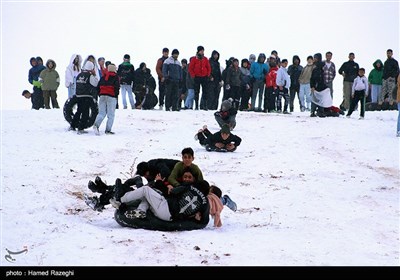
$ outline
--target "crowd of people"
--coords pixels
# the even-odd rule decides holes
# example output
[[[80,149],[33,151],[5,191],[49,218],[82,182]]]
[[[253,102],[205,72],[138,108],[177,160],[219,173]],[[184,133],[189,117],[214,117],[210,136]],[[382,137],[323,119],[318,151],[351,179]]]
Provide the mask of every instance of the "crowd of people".
[[[119,66],[101,57],[97,60],[92,54],[84,60],[80,54],[73,54],[65,73],[65,85],[68,90],[68,99],[77,98],[77,110],[73,117],[70,130],[78,130],[78,134],[86,133],[90,101],[97,100],[99,110],[93,126],[96,135],[100,135],[99,128],[107,115],[105,134],[115,134],[112,130],[116,109],[154,109],[158,102],[159,108],[168,111],[191,110],[216,110],[214,117],[221,129],[213,134],[205,124],[194,137],[207,151],[234,152],[243,140],[232,132],[236,126],[237,111],[250,111],[289,114],[294,111],[294,101],[297,96],[301,112],[310,111],[310,117],[323,117],[338,116],[346,111],[349,118],[356,108],[360,108],[360,119],[364,119],[366,99],[370,97],[379,107],[386,99],[391,105],[396,99],[399,111],[396,136],[400,137],[400,87],[393,97],[393,90],[400,81],[398,62],[393,57],[393,51],[388,48],[386,61],[376,60],[373,64],[374,68],[366,78],[365,69],[356,64],[354,53],[349,53],[349,60],[338,69],[338,73],[343,76],[343,101],[339,107],[333,106],[333,81],[336,76],[336,67],[332,60],[332,52],[326,52],[324,61],[321,52],[307,57],[307,64],[303,67],[299,56],[294,55],[290,66],[287,59],[279,57],[277,51],[272,51],[270,57],[261,52],[257,57],[253,54],[241,60],[231,57],[222,71],[219,61],[219,52],[214,50],[209,60],[204,53],[204,47],[198,45],[196,55],[187,60],[179,60],[179,50],[174,49],[169,57],[169,48],[164,48],[156,66],[159,96],[155,97],[156,81],[144,62],[135,70],[127,53],[123,57],[123,61]],[[126,214],[134,218],[143,219],[149,210],[162,221],[173,221],[189,219],[207,225],[210,214],[214,219],[214,226],[222,226],[220,215],[224,204],[236,212],[236,203],[216,186],[212,186],[205,180],[199,167],[193,163],[194,157],[193,149],[185,147],[182,151],[182,161],[167,159],[156,159],[138,164],[136,176],[123,182],[118,178],[114,185],[107,185],[98,177],[87,185],[91,191],[101,193],[100,197],[87,197],[86,201],[93,209],[102,211],[108,203],[123,212],[128,211],[130,202],[140,200],[139,206]],[[58,108],[57,91],[61,78],[56,70],[56,62],[50,58],[44,66],[41,57],[30,59],[29,81],[33,86],[33,92],[23,91],[24,97],[31,98],[32,109],[49,108]],[[120,91],[122,96],[122,107],[117,103]],[[223,93],[220,109],[218,110],[221,89]]]
[[[385,100],[392,106],[395,100],[393,94],[399,72],[398,62],[393,57],[393,51],[389,48],[386,53],[387,58],[383,64],[378,58],[373,64],[373,69],[366,78],[356,62],[354,53],[349,53],[348,59],[337,71],[330,51],[325,53],[325,60],[319,52],[307,58],[307,64],[303,67],[299,56],[294,55],[290,66],[288,59],[281,59],[275,50],[267,57],[264,53],[260,53],[257,58],[254,54],[242,59],[239,66],[239,58],[232,57],[227,60],[223,71],[219,61],[220,55],[215,49],[207,59],[204,46],[198,46],[195,55],[188,59],[179,59],[179,50],[174,49],[170,57],[168,48],[163,48],[161,57],[157,61],[156,68],[159,96],[155,95],[156,81],[145,63],[141,63],[139,68],[135,70],[128,53],[123,56],[123,62],[117,66],[101,57],[97,59],[91,54],[84,61],[81,55],[77,54],[72,55],[65,73],[65,85],[68,89],[68,97],[78,96],[78,115],[70,129],[78,129],[78,133],[86,133],[79,123],[85,123],[88,113],[87,98],[95,98],[99,103],[99,115],[94,127],[97,135],[103,119],[107,116],[107,123],[105,133],[110,134],[115,115],[115,109],[119,108],[118,96],[121,91],[122,109],[154,109],[158,102],[159,108],[168,111],[178,111],[182,109],[207,110],[218,110],[221,90],[223,101],[230,99],[234,109],[242,111],[273,112],[288,114],[294,111],[294,101],[297,95],[300,111],[310,111],[310,117],[338,116],[346,111],[349,118],[360,101],[360,119],[364,118],[366,101],[376,102],[379,109]],[[41,57],[32,57],[30,61],[32,67],[29,71],[29,81],[33,86],[33,92],[24,91],[23,95],[31,100],[33,109],[50,108],[50,101],[53,108],[59,108],[56,92],[60,83],[60,78],[56,70],[56,62],[50,58],[44,67]],[[336,77],[336,72],[343,76],[343,103],[338,107],[333,106],[333,81]],[[366,81],[355,85],[355,81]]]

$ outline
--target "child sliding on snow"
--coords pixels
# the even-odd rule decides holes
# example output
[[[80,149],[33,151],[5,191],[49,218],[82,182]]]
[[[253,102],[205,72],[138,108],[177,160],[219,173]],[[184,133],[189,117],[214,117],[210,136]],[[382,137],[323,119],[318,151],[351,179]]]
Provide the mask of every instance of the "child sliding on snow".
[[[237,146],[239,146],[241,142],[241,138],[231,133],[230,128],[228,124],[224,124],[219,132],[212,134],[208,129],[206,125],[201,128],[195,136],[195,140],[199,140],[200,144],[205,147],[207,151],[228,152],[226,151],[232,152],[236,150]]]

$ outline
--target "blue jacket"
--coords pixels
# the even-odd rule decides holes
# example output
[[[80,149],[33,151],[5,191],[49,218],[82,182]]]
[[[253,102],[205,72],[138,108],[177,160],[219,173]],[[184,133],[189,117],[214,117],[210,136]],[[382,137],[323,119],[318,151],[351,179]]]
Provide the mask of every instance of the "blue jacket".
[[[171,55],[169,58],[165,60],[163,64],[162,71],[163,76],[166,80],[175,81],[182,81],[182,69],[181,64],[179,60],[175,60]]]
[[[250,76],[256,80],[265,80],[265,75],[269,72],[269,68],[268,64],[264,63],[254,62],[253,64],[252,62],[250,69]]]

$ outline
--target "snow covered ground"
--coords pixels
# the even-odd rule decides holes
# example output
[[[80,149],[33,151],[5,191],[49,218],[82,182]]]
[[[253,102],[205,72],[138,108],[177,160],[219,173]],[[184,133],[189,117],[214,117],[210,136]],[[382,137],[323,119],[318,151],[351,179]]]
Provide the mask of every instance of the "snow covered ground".
[[[238,112],[235,133],[244,140],[235,153],[211,153],[204,150],[193,138],[196,131],[206,123],[211,131],[219,130],[212,111],[192,111],[170,112],[161,111],[117,110],[113,129],[116,134],[95,136],[91,128],[85,136],[69,131],[61,110],[3,110],[1,118],[1,250],[3,257],[9,251],[16,252],[27,248],[27,252],[13,256],[13,263],[1,257],[1,265],[12,266],[228,266],[399,266],[399,138],[394,137],[398,111],[366,113],[366,120],[358,120],[358,111],[350,118],[310,118],[308,113],[295,113],[288,115]],[[81,198],[81,193],[88,192],[87,183],[98,175],[111,184],[118,177],[125,179],[134,173],[136,163],[156,158],[180,158],[182,148],[191,146],[195,152],[195,162],[202,170],[206,180],[217,185],[238,203],[238,212],[232,212],[226,207],[222,213],[222,228],[214,228],[212,222],[203,230],[180,232],[162,232],[120,227],[114,220],[111,206],[101,213],[90,210]]]

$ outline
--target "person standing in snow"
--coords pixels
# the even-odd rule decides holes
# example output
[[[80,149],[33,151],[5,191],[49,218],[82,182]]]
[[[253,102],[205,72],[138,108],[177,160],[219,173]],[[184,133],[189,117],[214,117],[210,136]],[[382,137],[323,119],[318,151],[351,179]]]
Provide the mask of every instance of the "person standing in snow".
[[[218,107],[219,99],[221,88],[221,84],[222,78],[221,73],[221,69],[219,61],[220,55],[218,51],[214,50],[213,50],[210,58],[209,61],[211,68],[211,72],[208,87],[208,109],[211,110],[216,110]]]
[[[204,56],[204,46],[198,46],[196,55],[190,59],[189,68],[189,73],[194,80],[195,98],[195,109],[198,110],[199,108],[200,85],[202,89],[202,94],[200,102],[200,110],[208,110],[209,95],[208,91],[208,87],[209,77],[211,73],[211,67],[208,58]]]
[[[161,57],[157,60],[156,67],[155,69],[158,77],[159,87],[159,109],[161,109],[162,111],[165,101],[165,92],[166,88],[165,84],[162,80],[163,76],[162,69],[164,61],[168,58],[169,54],[169,49],[165,47],[162,51],[162,57]]]
[[[50,109],[50,101],[51,99],[52,108],[60,108],[57,101],[57,95],[56,91],[58,88],[60,84],[60,78],[58,72],[54,69],[56,68],[56,64],[54,60],[50,59],[46,62],[46,69],[45,69],[40,73],[39,80],[42,83],[41,88],[43,92],[44,104],[46,109]]]
[[[300,108],[301,112],[308,111],[310,111],[311,105],[311,92],[310,81],[313,69],[314,69],[313,58],[312,56],[308,56],[307,59],[307,65],[303,68],[299,78],[299,83],[300,85],[299,92]],[[324,71],[324,76],[325,74],[325,69]]]
[[[287,72],[290,77],[291,82],[289,92],[290,90],[290,100],[289,104],[290,112],[293,112],[294,108],[294,100],[297,94],[299,101],[300,107],[301,105],[299,95],[299,90],[300,86],[299,82],[299,78],[303,68],[300,64],[300,58],[298,55],[294,55],[292,59],[293,63],[293,64],[289,66]]]
[[[96,135],[100,135],[99,128],[106,115],[107,117],[107,122],[105,132],[105,134],[115,134],[111,131],[114,120],[117,101],[120,86],[118,77],[116,73],[116,67],[114,64],[110,64],[105,75],[100,80],[98,85],[100,89],[99,94],[99,112],[94,123],[93,128]]]
[[[82,57],[78,54],[73,54],[71,57],[69,65],[66,67],[65,76],[65,86],[67,87],[68,91],[68,98],[72,98],[75,94],[76,88],[76,79],[77,75],[81,72]]]
[[[390,48],[387,51],[387,59],[384,63],[382,81],[382,92],[381,97],[379,100],[379,105],[382,105],[383,101],[387,97],[389,101],[389,104],[392,105],[393,103],[393,91],[396,85],[396,79],[399,74],[399,65],[397,61],[391,56],[393,56],[393,52]]]
[[[350,117],[356,106],[359,101],[360,103],[360,108],[361,106],[360,115],[360,119],[364,119],[365,109],[365,100],[368,94],[368,81],[364,74],[365,74],[365,70],[364,68],[360,68],[358,72],[358,76],[354,80],[352,88],[351,101],[350,107],[346,116],[346,117]]]
[[[39,79],[40,73],[46,68],[42,65],[38,64],[37,60],[34,56],[30,59],[31,69],[29,70],[28,79],[29,83],[33,85],[33,90],[31,98],[32,105],[32,109],[39,110],[40,108],[44,108],[43,93],[41,87],[41,82],[40,84]]]
[[[78,99],[77,104],[77,111],[74,116],[72,122],[70,130],[74,130],[78,127],[78,134],[88,133],[84,129],[87,123],[89,116],[90,103],[90,99],[94,99],[93,94],[95,90],[97,94],[97,87],[99,80],[97,79],[95,67],[91,61],[87,61],[84,65],[81,73],[77,77],[76,95]]]
[[[321,53],[314,54],[314,68],[311,75],[310,82],[311,91],[312,97],[311,109],[311,113],[310,117],[315,117],[318,115],[320,117],[326,117],[325,109],[332,107],[332,99],[329,88],[326,86],[324,76],[323,65],[324,67],[324,62],[322,62],[322,57]],[[315,113],[317,110],[317,115]]]
[[[269,72],[265,75],[265,83],[266,85],[264,97],[264,112],[267,113],[271,113],[276,112],[276,101],[278,92],[278,88],[276,82],[277,75],[277,71],[279,70],[278,66],[276,62],[276,58],[274,55],[270,55],[268,62],[270,68]]]
[[[121,63],[118,67],[118,71],[117,73],[120,80],[120,85],[122,96],[123,109],[127,109],[127,104],[126,95],[128,94],[129,101],[132,109],[135,109],[135,104],[132,89],[134,78],[134,71],[135,71],[134,67],[130,62],[130,56],[129,54],[125,54],[123,58],[123,63]]]
[[[163,76],[164,77],[160,80],[166,84],[165,101],[165,111],[178,111],[179,88],[179,84],[181,83],[182,79],[182,67],[180,61],[178,60],[179,52],[177,49],[174,49],[170,57],[164,61],[162,69]]]
[[[359,66],[355,61],[354,63],[355,55],[355,54],[351,52],[348,57],[350,61],[344,62],[340,68],[339,67],[338,73],[342,75],[344,79],[343,82],[343,101],[341,105],[341,109],[348,110],[350,106],[351,99],[352,87],[354,81],[357,76],[359,68]]]
[[[266,57],[264,53],[260,53],[258,57],[257,62],[255,62],[251,64],[250,72],[253,82],[253,90],[251,98],[251,110],[254,111],[262,111],[262,107],[263,101],[262,101],[265,83],[265,76],[269,71],[269,65],[265,63]],[[255,104],[257,97],[257,92],[258,94],[258,106],[256,109]]]
[[[332,52],[328,51],[327,53],[326,51],[326,60],[323,62],[325,63],[323,68],[324,72],[324,75],[325,83],[330,90],[331,97],[333,98],[333,81],[336,75],[335,64],[331,61],[332,57]]]
[[[285,101],[284,103],[283,114],[287,114],[289,113],[287,110],[289,104],[290,98],[289,93],[289,89],[291,85],[291,81],[286,68],[288,63],[288,59],[282,59],[282,61],[280,67],[277,72],[276,80],[276,84],[278,88],[277,105],[277,109],[278,113],[282,113],[282,106],[281,101],[282,97],[283,97]]]
[[[378,100],[381,100],[382,83],[383,69],[383,65],[382,60],[378,59],[373,63],[373,67],[374,67],[368,76],[369,87],[371,92],[371,102],[374,103],[378,103]]]

